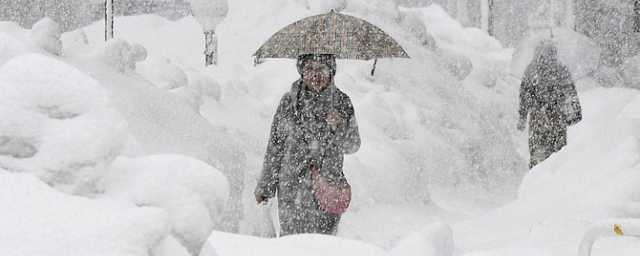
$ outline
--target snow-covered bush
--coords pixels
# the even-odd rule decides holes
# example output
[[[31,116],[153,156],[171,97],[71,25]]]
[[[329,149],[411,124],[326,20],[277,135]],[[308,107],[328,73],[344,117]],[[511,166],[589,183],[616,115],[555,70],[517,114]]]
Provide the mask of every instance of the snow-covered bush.
[[[186,73],[181,68],[176,65],[172,64],[170,60],[164,57],[156,55],[152,55],[148,57],[148,61],[145,61],[138,63],[136,71],[155,84],[159,88],[167,90],[170,90],[185,86],[189,83],[189,79]]]
[[[63,46],[61,39],[61,30],[59,25],[52,19],[46,16],[37,22],[32,26],[31,35],[31,41],[33,45],[38,47],[46,51],[55,55],[61,55]]]
[[[101,186],[107,196],[123,198],[130,201],[139,206],[152,206],[162,208],[168,212],[173,236],[194,255],[198,254],[206,240],[211,233],[215,224],[220,221],[222,213],[228,200],[230,191],[227,179],[221,172],[203,162],[193,158],[177,155],[152,155],[139,158],[128,158],[120,157],[112,164],[110,173],[101,181]]]
[[[443,50],[438,52],[436,61],[445,69],[451,74],[459,80],[465,79],[470,73],[473,68],[472,62],[466,57],[457,53],[445,50]]]
[[[98,82],[76,69],[54,59],[37,54],[25,54],[11,60],[0,68],[0,127],[0,167],[15,172],[29,172],[34,173],[49,185],[68,193],[83,194],[91,191],[94,183],[104,172],[113,159],[118,155],[126,137],[126,123],[117,111],[110,106],[108,93]]]
[[[404,11],[400,13],[400,17],[399,24],[412,35],[415,40],[416,40],[428,50],[428,51],[433,52],[438,49],[435,40],[432,35],[428,32],[426,27],[424,23],[420,18],[421,14],[417,12],[411,11],[407,11],[403,9]]]
[[[170,90],[170,94],[171,93],[182,100],[189,106],[197,113],[199,112],[200,107],[203,103],[202,95],[195,91],[187,87],[183,86]]]
[[[219,83],[215,79],[210,76],[203,74],[199,72],[194,71],[192,72],[186,72],[188,79],[188,88],[189,88],[201,94],[201,95],[213,97],[217,101],[219,101],[221,97],[221,91]]]
[[[84,29],[80,28],[69,32],[64,33],[61,37],[61,40],[63,44],[63,49],[65,56],[70,57],[84,56],[92,51],[89,46],[89,41],[86,33]]]
[[[459,48],[451,45],[458,45],[468,43],[462,38],[449,38],[451,33],[441,33],[432,27],[439,25],[436,21],[428,20],[432,16],[441,16],[442,20],[446,20],[450,23],[458,25],[452,18],[447,15],[441,7],[436,5],[428,8],[414,10],[412,9],[401,9],[399,23],[419,41],[432,55],[434,60],[443,68],[459,80],[465,79],[471,72],[473,68],[473,64],[469,58],[463,53],[457,52]],[[462,34],[466,33],[461,26],[454,27]],[[439,40],[435,39],[432,33],[438,33]]]
[[[133,70],[134,69],[136,68],[136,63],[139,62],[146,60],[146,59],[148,55],[147,50],[141,45],[137,43],[132,43],[131,46],[130,53],[130,57],[129,68]]]
[[[134,43],[133,45],[122,39],[115,38],[105,42],[105,43],[99,46],[92,54],[94,60],[106,63],[109,66],[114,68],[118,71],[122,73],[126,71],[133,70],[136,68],[136,63],[145,60],[147,56],[146,49],[141,45]]]

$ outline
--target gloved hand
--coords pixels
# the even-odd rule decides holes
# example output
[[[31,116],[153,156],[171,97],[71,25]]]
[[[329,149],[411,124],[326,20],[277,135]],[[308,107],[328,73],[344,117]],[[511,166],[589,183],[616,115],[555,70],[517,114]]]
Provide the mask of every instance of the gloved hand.
[[[523,131],[525,129],[526,125],[526,119],[519,119],[519,121],[517,125],[517,129],[521,131]]]
[[[341,120],[341,117],[339,112],[335,109],[331,109],[327,114],[327,121],[333,130],[337,129],[337,127],[339,124]]]

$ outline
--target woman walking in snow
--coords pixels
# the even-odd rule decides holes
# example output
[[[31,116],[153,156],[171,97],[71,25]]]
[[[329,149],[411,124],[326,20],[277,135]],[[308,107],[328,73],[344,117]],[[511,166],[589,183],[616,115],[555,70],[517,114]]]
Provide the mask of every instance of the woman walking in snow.
[[[292,84],[292,89],[282,97],[273,120],[262,172],[255,191],[255,198],[258,203],[263,203],[277,195],[278,199],[278,209],[281,231],[281,236],[294,234],[309,233],[336,234],[341,214],[347,206],[337,212],[333,209],[329,209],[320,202],[317,194],[318,188],[314,186],[312,171],[329,184],[339,188],[344,188],[349,186],[342,171],[344,155],[354,153],[359,149],[361,143],[353,106],[349,97],[334,85],[334,78],[336,71],[335,56],[327,54],[308,54],[299,56],[297,60],[297,68],[301,78]]]

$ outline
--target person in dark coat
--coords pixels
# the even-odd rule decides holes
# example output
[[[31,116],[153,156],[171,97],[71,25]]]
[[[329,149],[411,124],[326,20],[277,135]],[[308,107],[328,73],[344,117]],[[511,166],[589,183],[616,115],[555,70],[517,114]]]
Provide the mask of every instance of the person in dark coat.
[[[567,125],[572,125],[582,119],[575,86],[568,68],[558,61],[556,47],[549,41],[543,41],[537,45],[534,55],[534,59],[526,69],[520,90],[520,101],[518,129],[524,131],[528,114],[529,120],[529,136],[530,168],[545,160],[553,153],[558,151],[567,144]],[[567,106],[578,112],[567,113]]]
[[[341,215],[329,213],[320,207],[314,199],[310,169],[316,167],[319,171],[320,175],[329,182],[339,186],[346,185],[347,181],[342,171],[344,155],[355,153],[359,148],[361,143],[353,106],[349,97],[334,85],[334,78],[336,71],[336,63],[334,55],[309,55],[298,56],[297,65],[301,78],[293,83],[290,91],[285,93],[281,100],[274,116],[262,171],[254,194],[258,203],[263,203],[277,194],[281,236],[294,234],[307,233],[335,234]]]

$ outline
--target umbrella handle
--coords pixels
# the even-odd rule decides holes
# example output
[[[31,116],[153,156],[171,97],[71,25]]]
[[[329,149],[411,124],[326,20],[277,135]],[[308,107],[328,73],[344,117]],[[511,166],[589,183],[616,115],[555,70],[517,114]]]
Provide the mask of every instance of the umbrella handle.
[[[377,58],[376,60],[375,58],[373,66],[371,73],[371,76],[374,76],[374,74],[377,62]]]

